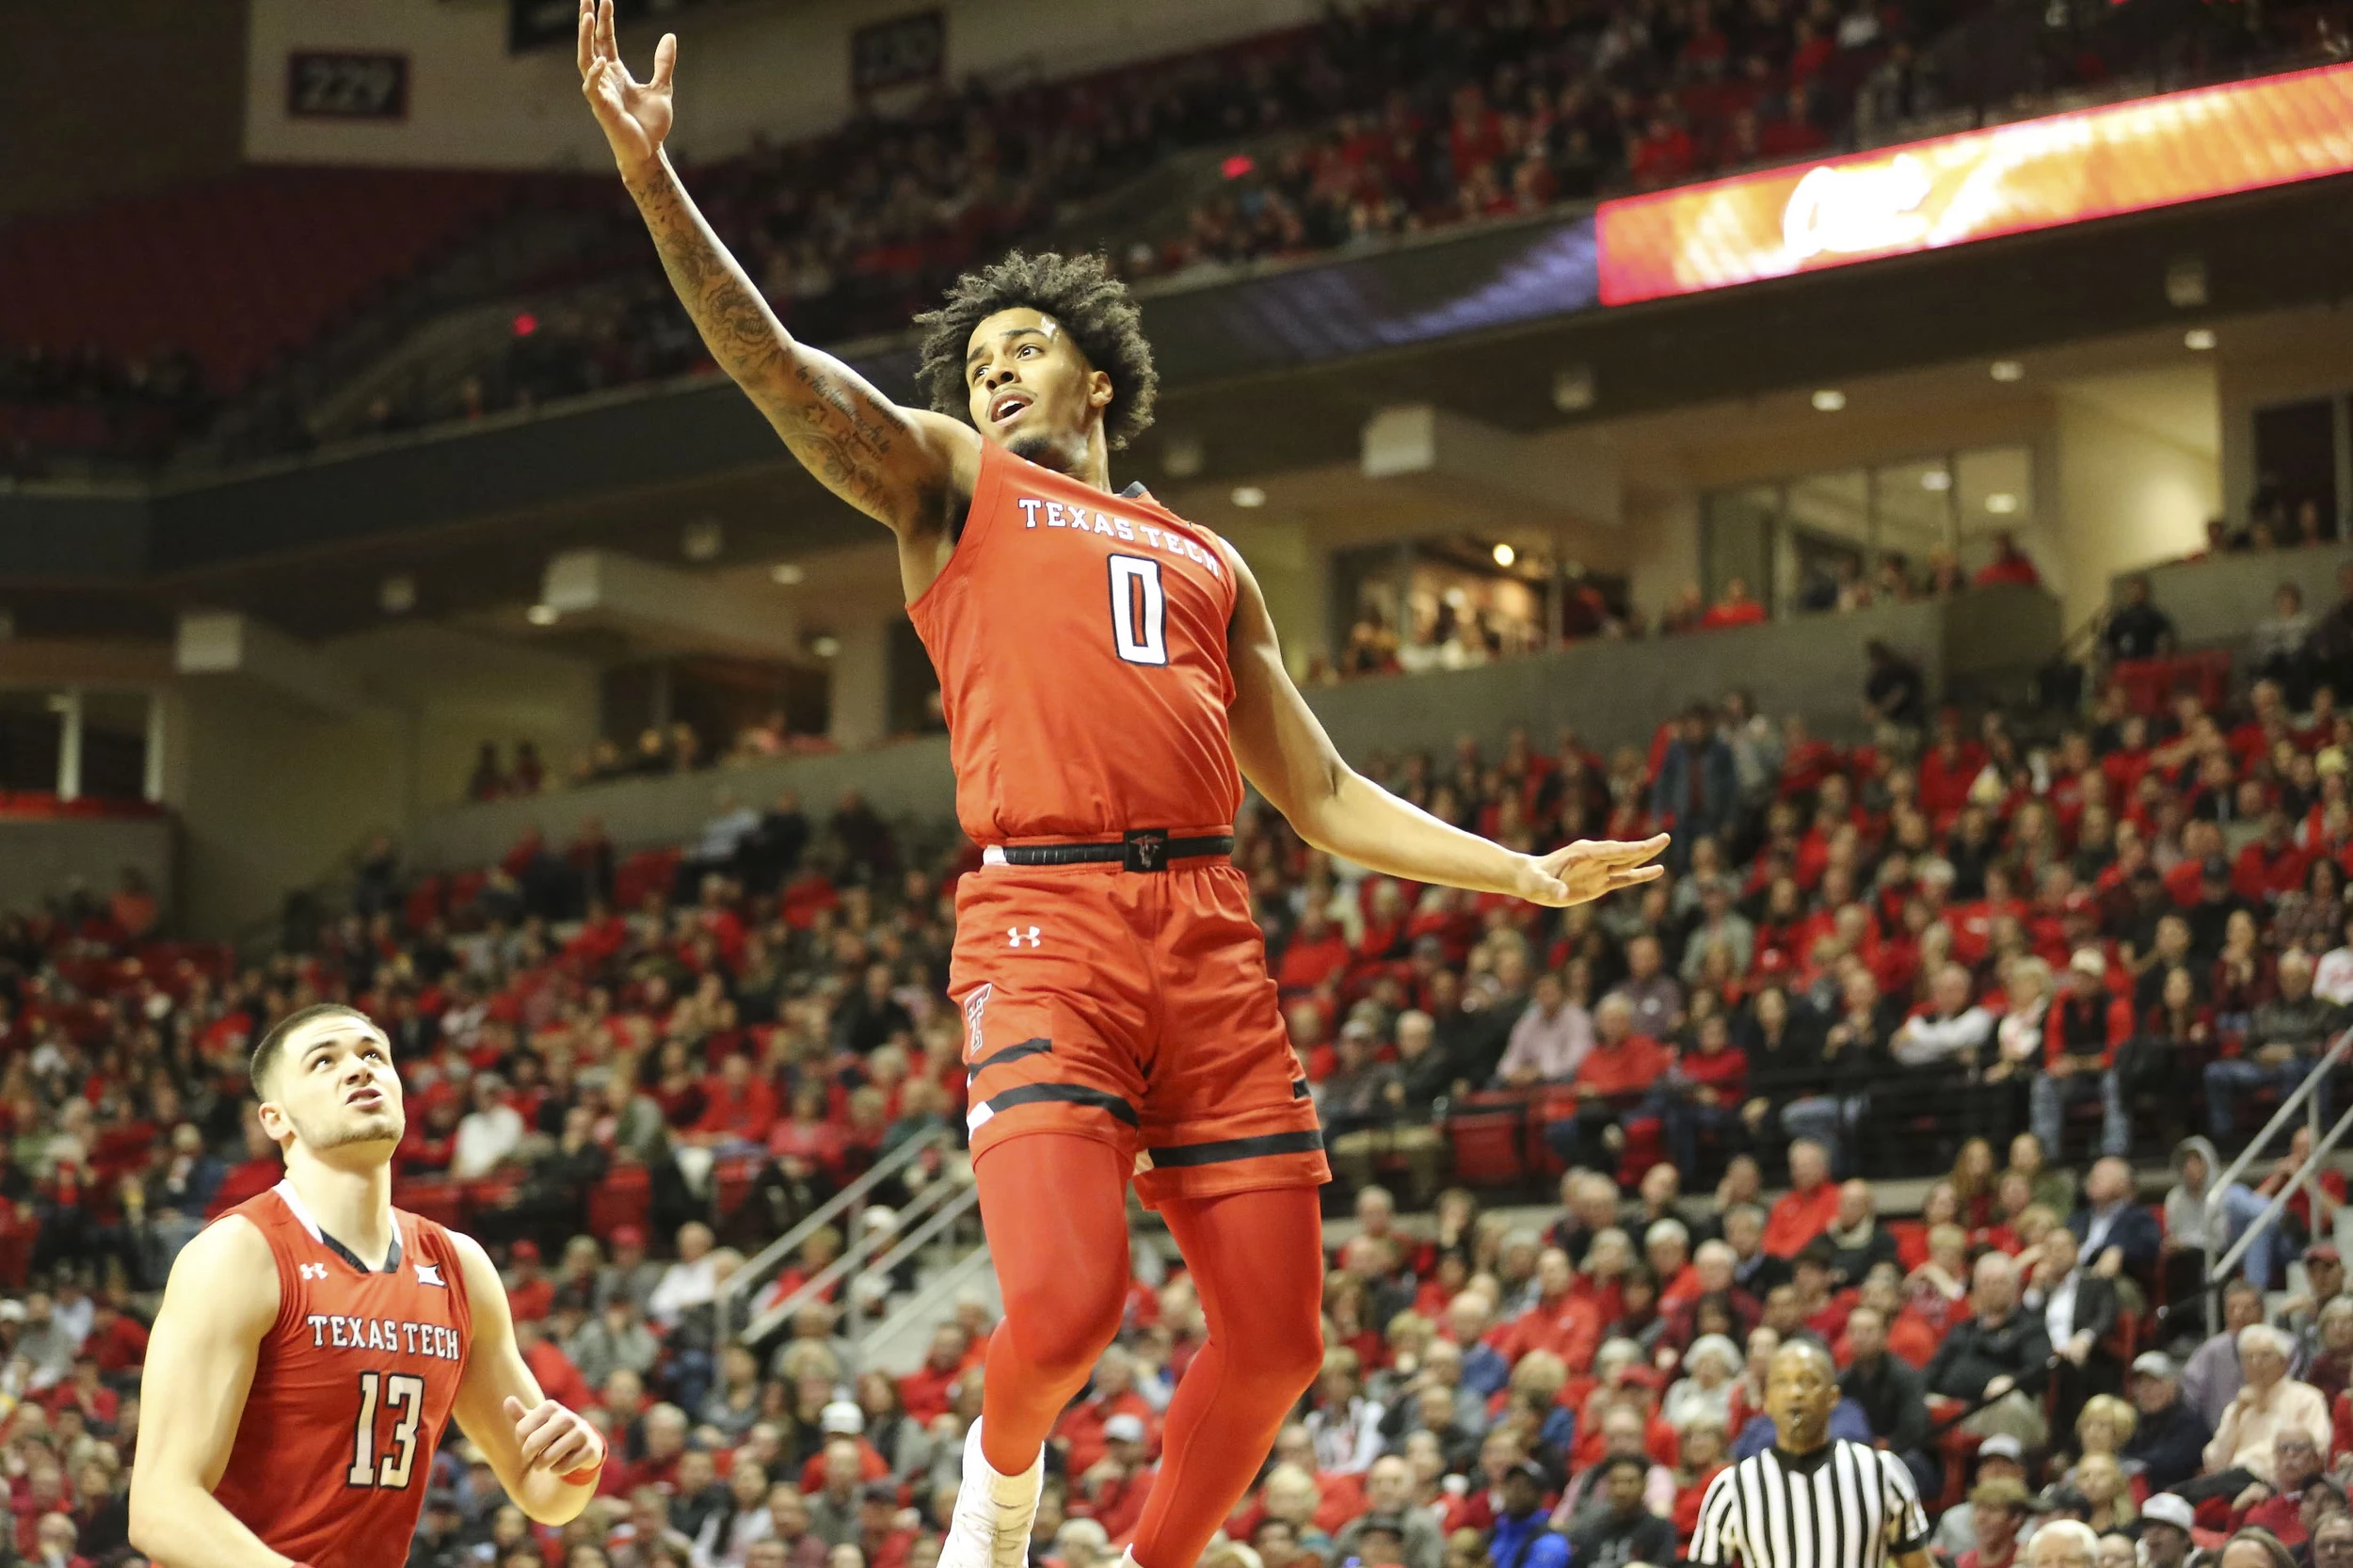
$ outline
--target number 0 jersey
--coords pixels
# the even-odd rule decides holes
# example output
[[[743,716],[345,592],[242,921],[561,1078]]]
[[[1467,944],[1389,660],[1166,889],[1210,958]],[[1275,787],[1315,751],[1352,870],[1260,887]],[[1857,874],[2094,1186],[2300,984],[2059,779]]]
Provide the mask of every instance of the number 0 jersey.
[[[948,565],[909,613],[940,677],[963,830],[978,843],[1115,839],[1130,828],[1221,831],[1233,822],[1242,793],[1226,719],[1234,690],[1226,636],[1238,592],[1231,566],[1213,536],[1143,496],[1112,496],[985,441],[966,525]]]
[[[471,1310],[456,1243],[440,1224],[395,1208],[396,1241],[382,1270],[370,1272],[339,1241],[321,1231],[288,1181],[232,1209],[258,1226],[270,1244],[279,1278],[280,1309],[261,1348],[231,1457],[213,1496],[273,1549],[320,1568],[401,1568],[430,1483],[432,1461],[459,1387],[471,1342]]]

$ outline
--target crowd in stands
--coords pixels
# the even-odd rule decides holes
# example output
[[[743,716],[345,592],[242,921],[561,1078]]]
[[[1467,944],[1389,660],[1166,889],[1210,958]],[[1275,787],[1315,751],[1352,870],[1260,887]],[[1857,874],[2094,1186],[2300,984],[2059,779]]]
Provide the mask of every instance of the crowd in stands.
[[[1437,814],[1518,847],[1672,827],[1671,876],[1632,895],[1563,912],[1355,873],[1254,808],[1237,829],[1289,1022],[1356,1227],[1327,1283],[1330,1364],[1231,1529],[1228,1568],[1521,1564],[1559,1535],[1575,1561],[1664,1562],[1714,1466],[1765,1440],[1756,1377],[1777,1341],[1817,1335],[1846,1371],[1842,1429],[1887,1441],[1945,1509],[1941,1542],[1960,1563],[2004,1568],[2025,1524],[2076,1515],[2150,1554],[2253,1520],[2295,1545],[2330,1529],[2352,1430],[2353,1308],[2333,1247],[2342,1180],[2287,1192],[2304,1133],[2224,1183],[2226,1160],[2329,1050],[2353,1000],[2345,878],[2353,865],[2353,729],[2342,661],[2316,664],[2303,700],[2261,679],[2235,703],[2106,689],[2081,717],[1935,712],[1915,745],[1894,726],[1864,746],[1833,745],[1729,694],[1604,757],[1570,735],[1364,761],[1367,772]],[[757,1351],[721,1338],[714,1302],[745,1258],[892,1150],[962,1127],[962,1028],[944,989],[955,883],[979,858],[961,840],[934,851],[852,795],[828,813],[723,805],[693,845],[623,856],[592,824],[563,847],[531,832],[496,866],[460,876],[409,874],[388,840],[364,856],[346,914],[290,928],[265,961],[134,936],[113,905],[85,904],[0,921],[0,1101],[13,1157],[0,1171],[0,1441],[21,1556],[118,1564],[143,1320],[179,1244],[278,1175],[244,1085],[244,1056],[268,1022],[311,1000],[347,998],[385,1023],[408,1089],[396,1200],[480,1234],[508,1271],[527,1354],[551,1391],[596,1411],[620,1447],[598,1507],[552,1541],[527,1528],[456,1446],[439,1459],[416,1564],[891,1568],[931,1560],[985,1350],[986,1312],[968,1302],[909,1378],[858,1375],[824,1291]],[[1181,1273],[1146,1271],[1125,1335],[1058,1432],[1040,1555],[1093,1568],[1134,1526],[1167,1393],[1199,1345],[1200,1315]],[[2204,1266],[2285,1191],[2283,1222],[2244,1246],[2243,1284],[2206,1304]],[[782,1302],[840,1252],[829,1228],[754,1298]],[[1559,1179],[1560,1210],[1532,1225],[1481,1206]],[[1879,1215],[1875,1179],[1929,1176],[1918,1219]],[[876,1196],[961,1173],[935,1150]],[[2144,1195],[2127,1158],[2171,1153],[2171,1175]]]
[[[192,357],[167,346],[143,359],[119,360],[91,345],[58,353],[38,344],[12,345],[0,341],[0,478],[42,478],[51,451],[72,448],[136,463],[152,462],[180,441],[200,433],[212,417],[216,405]]]
[[[1697,584],[1689,584],[1652,618],[1632,606],[1613,606],[1583,573],[1571,570],[1555,584],[1557,634],[1509,622],[1491,610],[1466,610],[1441,597],[1414,616],[1403,634],[1371,613],[1357,618],[1337,661],[1315,660],[1307,678],[1317,684],[1369,676],[1465,668],[1595,637],[1621,640],[1647,635],[1670,636],[1766,623],[1772,612],[1744,577],[1730,576],[1712,603]],[[1793,599],[1798,613],[1817,614],[1948,597],[1977,586],[2041,584],[2040,571],[2011,534],[1993,535],[1988,561],[1974,573],[1963,570],[1956,554],[1940,549],[1915,565],[1889,552],[1867,573],[1855,559],[1845,557],[1807,572]],[[1874,718],[1896,716],[1907,726],[1919,723],[1915,670],[1913,697],[1899,716],[1874,710]]]
[[[1849,137],[1856,115],[1879,124],[1939,107],[1944,91],[1929,45],[1952,22],[1987,8],[1959,0],[1768,0],[1661,8],[1611,0],[1389,0],[1334,8],[1313,24],[1064,81],[970,82],[887,119],[864,112],[828,135],[755,151],[693,172],[697,199],[794,331],[824,344],[901,328],[967,264],[1018,244],[1083,242],[1087,201],[1189,151],[1228,149],[1226,183],[1170,226],[1124,242],[1114,262],[1132,277],[1321,251],[1610,192],[1665,186],[1745,164],[1800,155]],[[407,430],[681,373],[705,361],[622,202],[605,237],[548,282],[564,301],[469,370],[386,392],[332,436]],[[175,357],[90,364],[75,386],[0,400],[0,458],[35,472],[46,448],[147,464],[209,424],[210,399]],[[234,424],[237,454],[306,447],[323,433],[264,395]],[[2138,36],[2039,62],[1999,94],[2041,90],[2110,72],[2116,46],[2144,55],[2153,42]],[[2173,44],[2214,24],[2183,23]],[[2263,31],[2251,16],[2222,30]]]

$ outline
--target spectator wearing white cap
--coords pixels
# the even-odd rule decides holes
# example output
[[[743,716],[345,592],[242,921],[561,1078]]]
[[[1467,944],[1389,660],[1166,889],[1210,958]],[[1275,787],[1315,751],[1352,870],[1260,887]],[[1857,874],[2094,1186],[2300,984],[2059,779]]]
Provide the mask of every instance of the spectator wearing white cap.
[[[1115,1414],[1104,1423],[1104,1455],[1079,1476],[1070,1496],[1070,1510],[1099,1524],[1112,1543],[1123,1542],[1135,1532],[1156,1473],[1148,1455],[1148,1434],[1145,1421],[1131,1413]]]
[[[1096,1568],[1111,1557],[1111,1540],[1103,1527],[1092,1518],[1079,1517],[1066,1520],[1053,1537],[1054,1552],[1065,1568]]]
[[[2168,1491],[2151,1496],[2140,1509],[2143,1568],[2183,1568],[2194,1544],[2195,1508],[2185,1498]]]
[[[2025,1489],[2024,1447],[2017,1437],[2002,1433],[1986,1438],[1977,1448],[1976,1482],[1980,1486],[1991,1480],[2008,1480]],[[1978,1541],[1973,1492],[1972,1499],[1965,1499],[1945,1512],[1939,1520],[1930,1543],[1931,1550],[1940,1558],[1957,1560],[1962,1554],[1975,1549]]]

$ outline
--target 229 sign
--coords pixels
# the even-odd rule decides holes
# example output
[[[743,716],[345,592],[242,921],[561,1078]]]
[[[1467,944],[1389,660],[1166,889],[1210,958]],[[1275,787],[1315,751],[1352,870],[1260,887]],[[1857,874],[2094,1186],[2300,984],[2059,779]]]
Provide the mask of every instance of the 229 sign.
[[[406,54],[305,51],[289,55],[287,112],[292,117],[353,120],[401,120],[408,111],[409,60]]]

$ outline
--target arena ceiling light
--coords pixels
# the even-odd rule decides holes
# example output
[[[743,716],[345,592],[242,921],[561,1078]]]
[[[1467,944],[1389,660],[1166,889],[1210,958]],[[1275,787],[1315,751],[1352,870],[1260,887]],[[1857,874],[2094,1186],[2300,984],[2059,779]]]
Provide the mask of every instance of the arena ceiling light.
[[[1235,488],[1231,493],[1231,501],[1236,506],[1247,509],[1255,509],[1265,505],[1267,495],[1263,488],[1256,486],[1241,486]]]
[[[842,648],[839,638],[830,634],[820,634],[813,637],[809,644],[810,650],[821,659],[833,659],[840,654]]]
[[[535,627],[551,627],[556,624],[560,618],[560,612],[552,605],[545,603],[535,603],[526,612],[526,619]]]
[[[2197,328],[2185,332],[2184,341],[2186,347],[2194,351],[2210,351],[2217,346],[2217,335],[2212,328]]]
[[[1828,413],[1843,410],[1847,405],[1846,393],[1836,389],[1821,389],[1812,392],[1811,405],[1816,410]]]
[[[1927,491],[1941,492],[1949,490],[1952,486],[1952,477],[1947,471],[1940,468],[1925,471],[1920,477],[1921,487]]]
[[[1161,463],[1164,472],[1174,478],[1191,478],[1200,473],[1204,464],[1204,450],[1198,439],[1191,436],[1171,436],[1164,441],[1161,452]]]
[[[383,612],[390,615],[405,615],[415,608],[418,595],[417,583],[413,575],[398,574],[385,578],[379,587],[379,605]]]
[[[786,562],[773,566],[770,572],[771,580],[778,585],[787,586],[798,585],[806,581],[806,569],[797,563]]]
[[[2019,510],[2019,499],[2014,493],[1998,491],[1988,494],[1985,498],[1985,508],[1989,513],[1996,515],[2013,515]]]
[[[2021,361],[2009,359],[1993,360],[1990,367],[1990,375],[1994,381],[2005,383],[2014,383],[2024,378],[2025,369]]]
[[[716,559],[724,549],[724,530],[720,520],[705,518],[688,523],[682,531],[681,547],[685,558],[692,562],[704,563]]]
[[[1497,567],[1510,568],[1516,559],[1516,552],[1513,547],[1507,542],[1498,542],[1493,547],[1492,555]]]

